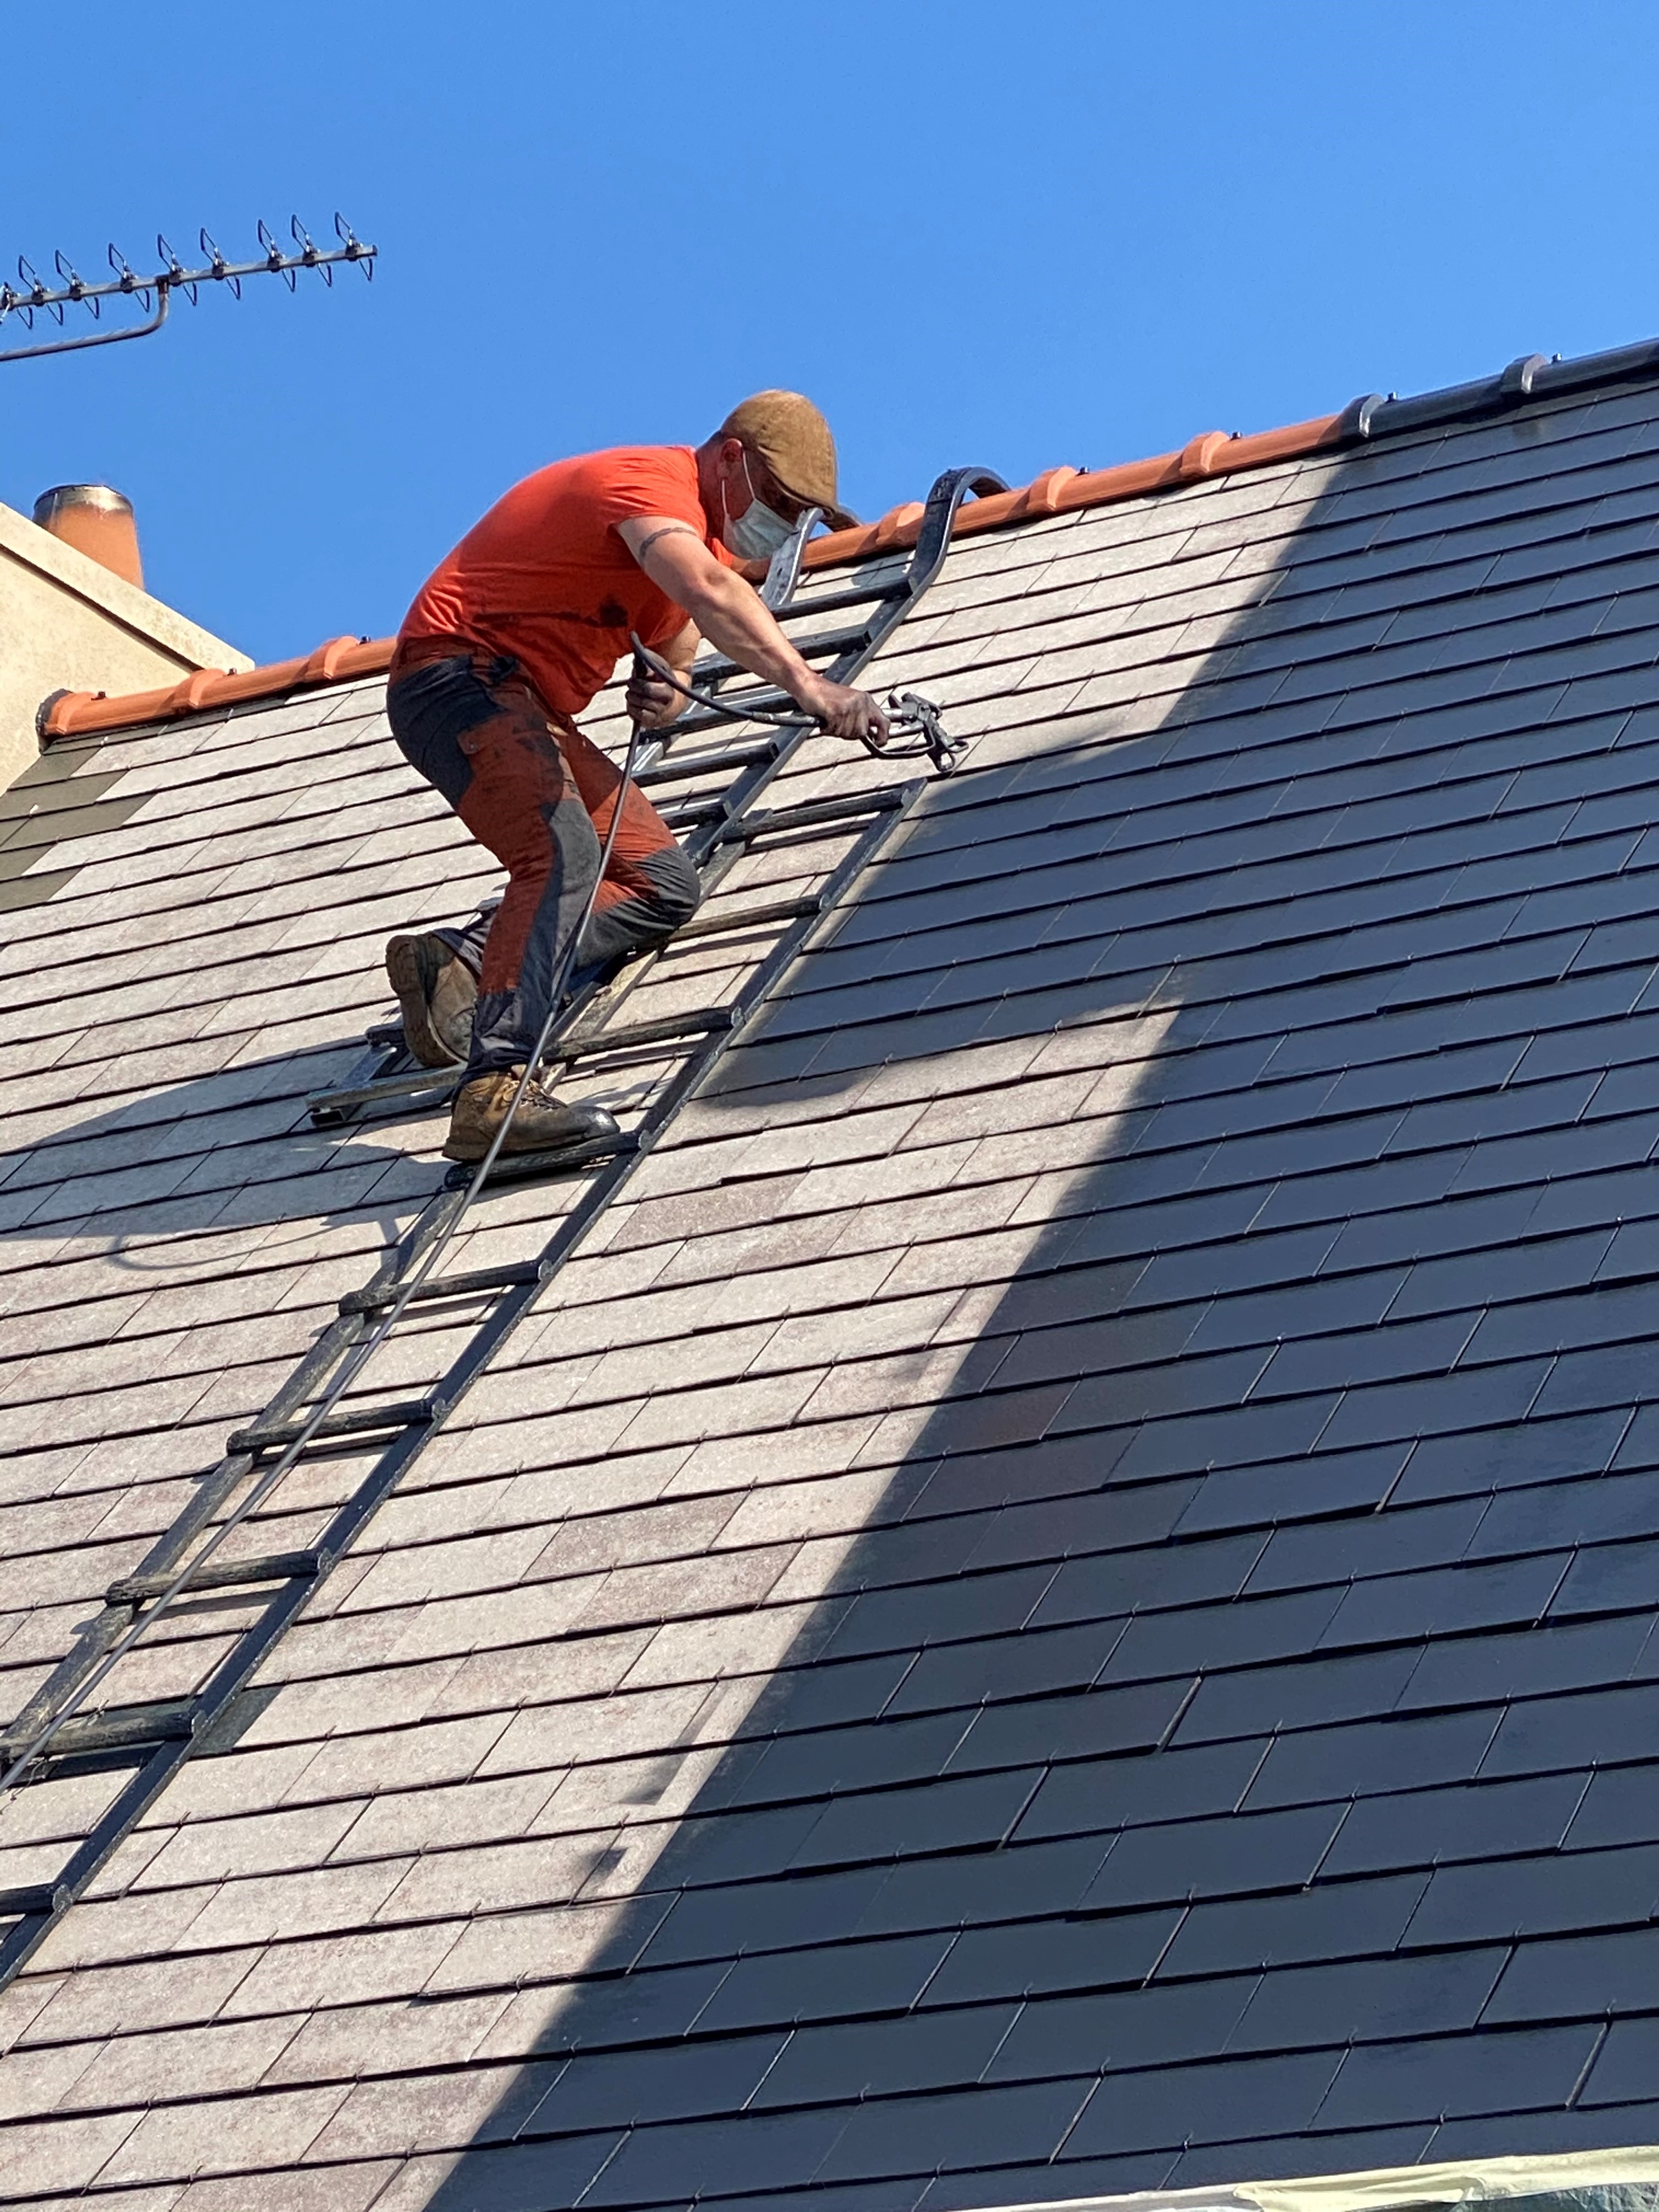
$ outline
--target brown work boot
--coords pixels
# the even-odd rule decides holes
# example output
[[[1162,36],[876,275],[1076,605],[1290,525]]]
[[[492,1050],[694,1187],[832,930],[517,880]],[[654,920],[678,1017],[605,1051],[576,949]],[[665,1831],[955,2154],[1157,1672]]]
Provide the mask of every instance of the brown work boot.
[[[392,937],[386,947],[385,962],[388,978],[399,1002],[407,1048],[422,1065],[444,1068],[467,1061],[477,988],[471,972],[440,936],[426,934]]]
[[[589,1103],[567,1104],[532,1080],[520,1103],[501,1149],[504,1154],[552,1152],[619,1136],[618,1123],[605,1109]],[[524,1069],[489,1071],[466,1082],[456,1095],[443,1156],[454,1161],[474,1162],[483,1160],[507,1112]]]

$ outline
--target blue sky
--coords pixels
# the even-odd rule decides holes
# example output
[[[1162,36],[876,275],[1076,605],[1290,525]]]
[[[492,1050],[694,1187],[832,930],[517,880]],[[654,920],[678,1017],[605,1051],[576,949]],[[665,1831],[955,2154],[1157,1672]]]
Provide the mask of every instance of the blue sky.
[[[842,0],[830,8],[661,0],[247,6],[58,4],[7,13],[0,270],[64,249],[89,275],[112,238],[137,264],[161,228],[183,250],[204,222],[236,255],[296,210],[319,236],[338,206],[383,252],[377,278],[207,295],[159,337],[94,356],[0,368],[0,499],[25,510],[50,483],[101,478],[132,496],[156,592],[263,659],[307,650],[328,635],[390,631],[427,569],[502,489],[556,455],[619,441],[696,440],[747,390],[793,384],[817,397],[838,431],[847,499],[868,515],[921,492],[941,466],[981,461],[1017,482],[1056,462],[1097,466],[1170,447],[1203,428],[1256,429],[1331,409],[1368,389],[1419,390],[1494,370],[1520,352],[1585,351],[1659,332],[1652,210],[1659,9],[1620,0],[1397,0],[1387,9],[1280,0]]]

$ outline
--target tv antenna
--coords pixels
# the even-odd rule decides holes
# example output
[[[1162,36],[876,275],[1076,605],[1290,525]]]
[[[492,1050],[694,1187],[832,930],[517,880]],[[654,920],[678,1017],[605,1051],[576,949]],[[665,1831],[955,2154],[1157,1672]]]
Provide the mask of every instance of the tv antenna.
[[[0,364],[142,338],[158,331],[167,319],[172,294],[182,290],[194,306],[201,283],[226,283],[240,300],[243,278],[266,274],[280,275],[292,292],[301,270],[316,270],[331,287],[334,264],[356,264],[371,281],[378,248],[358,240],[337,212],[333,223],[340,246],[319,249],[295,216],[290,227],[295,251],[285,251],[261,220],[257,226],[261,257],[236,264],[228,261],[204,228],[198,235],[206,265],[185,269],[164,237],[157,237],[157,252],[166,265],[149,276],[137,273],[112,243],[107,249],[112,279],[87,283],[59,250],[53,258],[60,285],[52,288],[21,256],[18,260],[19,284],[0,283],[0,330],[9,316],[17,316],[32,331],[38,314],[64,326],[67,307],[83,306],[97,321],[106,298],[134,299],[146,319],[0,351]]]

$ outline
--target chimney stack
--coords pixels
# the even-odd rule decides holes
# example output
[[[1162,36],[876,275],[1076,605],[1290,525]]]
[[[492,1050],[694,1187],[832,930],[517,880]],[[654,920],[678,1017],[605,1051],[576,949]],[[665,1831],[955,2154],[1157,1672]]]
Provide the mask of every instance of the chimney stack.
[[[143,579],[132,505],[124,495],[105,485],[66,483],[46,490],[35,502],[33,515],[34,523],[134,586],[143,589]]]

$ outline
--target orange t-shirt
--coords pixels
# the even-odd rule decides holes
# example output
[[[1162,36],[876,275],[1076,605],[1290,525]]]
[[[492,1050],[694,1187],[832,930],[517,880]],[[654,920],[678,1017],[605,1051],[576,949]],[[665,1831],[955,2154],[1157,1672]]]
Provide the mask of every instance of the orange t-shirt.
[[[655,516],[684,520],[726,565],[733,565],[723,545],[713,539],[698,496],[695,454],[690,447],[637,447],[611,449],[555,463],[520,482],[487,513],[422,586],[401,628],[399,638],[453,636],[517,659],[549,707],[573,715],[586,708],[629,650],[630,630],[655,650],[667,644],[684,626],[688,616],[649,580],[616,532],[618,522]]]

